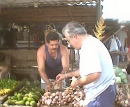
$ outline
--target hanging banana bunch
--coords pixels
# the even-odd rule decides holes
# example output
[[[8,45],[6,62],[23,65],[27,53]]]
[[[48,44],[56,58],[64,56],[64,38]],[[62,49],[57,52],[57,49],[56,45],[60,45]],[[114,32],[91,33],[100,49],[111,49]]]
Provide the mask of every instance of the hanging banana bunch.
[[[101,19],[100,17],[99,21],[97,21],[97,25],[95,25],[96,31],[93,30],[94,33],[96,37],[100,40],[101,40],[105,37],[101,35],[106,31],[104,30],[106,26],[104,24],[104,20],[101,15]]]

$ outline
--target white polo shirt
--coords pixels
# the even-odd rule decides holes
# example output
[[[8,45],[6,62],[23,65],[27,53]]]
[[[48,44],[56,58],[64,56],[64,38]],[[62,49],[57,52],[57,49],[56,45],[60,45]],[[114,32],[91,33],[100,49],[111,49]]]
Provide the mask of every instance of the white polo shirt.
[[[113,66],[112,62],[111,57],[107,49],[101,41],[96,38],[92,36],[89,36],[84,42],[83,40],[82,46],[80,52],[80,63],[79,68],[81,77],[82,77],[89,74],[97,72],[101,72],[101,74],[100,78],[93,82],[89,84],[84,85],[83,87],[85,91],[86,95],[86,99],[85,101],[86,105],[91,101],[93,100],[107,88],[108,88],[109,85],[113,85],[115,82],[115,76],[113,68]]]

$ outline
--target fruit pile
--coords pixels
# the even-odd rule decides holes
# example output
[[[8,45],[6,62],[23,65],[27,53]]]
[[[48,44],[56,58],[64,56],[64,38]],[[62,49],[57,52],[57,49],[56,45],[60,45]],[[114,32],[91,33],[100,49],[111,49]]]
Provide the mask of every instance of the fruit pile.
[[[30,106],[35,106],[40,98],[41,98],[41,96],[44,92],[44,90],[39,87],[37,87],[36,82],[30,83],[32,82],[27,81],[25,86],[24,86],[19,90],[15,92],[14,93],[12,96],[8,96],[8,98],[6,102],[7,105],[15,105]]]
[[[19,82],[13,79],[9,79],[5,78],[4,79],[0,79],[0,96],[1,96],[8,94],[15,86],[16,88],[16,84],[17,86]]]

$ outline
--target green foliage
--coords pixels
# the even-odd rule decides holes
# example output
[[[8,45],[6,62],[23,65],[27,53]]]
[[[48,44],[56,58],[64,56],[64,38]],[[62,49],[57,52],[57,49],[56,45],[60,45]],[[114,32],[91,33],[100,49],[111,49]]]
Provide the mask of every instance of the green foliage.
[[[127,79],[126,75],[122,70],[122,69],[117,66],[115,66],[113,67],[116,77],[116,83],[127,83]],[[117,78],[118,77],[120,78]],[[120,82],[120,80],[121,80],[121,81]]]

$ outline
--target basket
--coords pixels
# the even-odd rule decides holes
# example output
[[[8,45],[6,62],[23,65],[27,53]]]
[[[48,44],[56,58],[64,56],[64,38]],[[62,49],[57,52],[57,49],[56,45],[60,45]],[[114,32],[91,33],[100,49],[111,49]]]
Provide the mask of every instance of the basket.
[[[45,43],[46,41],[46,37],[48,33],[52,31],[56,31],[55,26],[53,23],[49,23],[51,24],[45,26],[44,34],[45,36]]]

